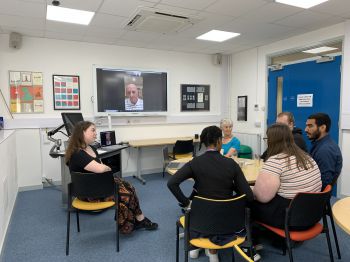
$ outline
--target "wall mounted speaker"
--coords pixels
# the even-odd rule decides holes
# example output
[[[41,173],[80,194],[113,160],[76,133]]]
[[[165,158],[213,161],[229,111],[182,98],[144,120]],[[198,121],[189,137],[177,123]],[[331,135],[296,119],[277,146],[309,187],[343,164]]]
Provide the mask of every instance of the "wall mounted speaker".
[[[212,55],[213,60],[213,64],[216,65],[221,65],[222,63],[222,54],[218,53]]]
[[[19,49],[21,47],[22,43],[22,35],[18,33],[14,32],[12,32],[10,33],[9,42],[9,46],[10,48]]]

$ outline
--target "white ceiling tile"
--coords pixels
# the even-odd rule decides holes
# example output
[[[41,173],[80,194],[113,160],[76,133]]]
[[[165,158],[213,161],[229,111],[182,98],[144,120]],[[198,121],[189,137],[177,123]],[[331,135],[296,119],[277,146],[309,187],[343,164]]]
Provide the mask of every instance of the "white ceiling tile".
[[[62,22],[48,21],[46,21],[46,30],[52,32],[58,32],[62,33],[73,34],[84,35],[87,30],[88,27],[83,25],[73,24],[66,23]]]
[[[114,37],[104,37],[88,36],[84,36],[82,39],[82,41],[92,43],[109,44],[115,44],[116,42],[116,38]]]
[[[60,6],[63,7],[67,8],[78,9],[87,11],[91,11],[95,12],[98,11],[99,8],[103,1],[104,0],[61,0],[60,2]],[[47,4],[48,5],[52,5],[52,0],[46,0]]]
[[[202,10],[209,6],[210,5],[216,2],[217,0],[175,0],[162,0],[160,3],[184,8],[198,10]]]
[[[350,1],[348,0],[330,0],[332,1],[328,1],[316,6],[309,9],[308,10],[321,12],[335,15],[339,15],[344,14],[344,11],[347,10],[349,11],[350,9]]]
[[[205,11],[232,16],[233,17],[237,17],[242,15],[249,11],[262,7],[262,6],[267,4],[268,3],[262,0],[218,0],[218,1],[206,8]]]
[[[146,46],[148,44],[138,41],[129,41],[120,39],[116,41],[116,45],[123,46],[133,47],[137,47],[142,48]]]
[[[83,35],[81,34],[75,34],[60,32],[56,32],[46,31],[45,36],[47,38],[63,40],[77,41],[81,41],[83,37]]]
[[[44,19],[36,18],[29,18],[29,17],[24,19],[23,17],[10,15],[1,15],[0,13],[0,25],[2,26],[6,26],[32,29],[33,30],[43,30],[45,27],[45,21]]]
[[[124,17],[100,13],[97,13],[93,18],[90,24],[92,26],[98,26],[108,28],[122,28],[126,23],[127,19]]]
[[[180,7],[173,6],[162,4],[158,4],[154,7],[156,8],[166,12],[173,13],[184,16],[188,16],[193,15],[193,16],[198,13],[198,10],[190,9],[188,9]]]
[[[331,15],[320,13],[315,12],[313,11],[305,10],[297,14],[278,20],[274,22],[275,24],[289,26],[294,27],[298,27],[307,28],[308,25],[314,24],[320,22],[323,20],[331,18]]]
[[[130,17],[136,11],[138,7],[143,6],[148,7],[152,7],[156,4],[154,3],[136,0],[126,0],[128,1],[122,0],[104,0],[103,4],[99,10],[99,12],[126,17]]]
[[[14,27],[9,27],[6,26],[2,27],[4,33],[8,33],[15,32],[19,33],[25,36],[36,37],[44,37],[45,35],[45,34],[44,30],[33,30],[28,28]]]
[[[134,42],[144,42],[145,44],[159,37],[160,35],[160,34],[144,32],[129,31],[125,31],[125,33],[121,36],[121,40],[129,41]]]
[[[1,0],[0,5],[1,3],[0,14],[13,15],[26,17],[45,18],[46,18],[46,6],[44,3],[32,2],[27,2],[16,0],[10,0],[12,1],[6,0],[7,1]]]
[[[110,38],[118,38],[122,36],[125,32],[125,30],[116,29],[112,29],[100,27],[89,27],[85,32],[85,36],[97,37]]]

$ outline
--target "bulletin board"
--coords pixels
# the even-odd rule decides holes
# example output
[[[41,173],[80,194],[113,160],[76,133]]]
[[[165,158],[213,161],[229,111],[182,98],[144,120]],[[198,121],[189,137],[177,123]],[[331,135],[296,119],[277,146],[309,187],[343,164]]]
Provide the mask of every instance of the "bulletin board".
[[[54,110],[80,110],[80,85],[79,76],[75,75],[53,75],[53,98]]]
[[[10,109],[11,113],[44,113],[43,87],[43,76],[42,72],[15,71],[9,71],[10,98]]]
[[[182,112],[191,111],[210,111],[210,85],[187,84],[186,84],[181,84],[181,110]]]

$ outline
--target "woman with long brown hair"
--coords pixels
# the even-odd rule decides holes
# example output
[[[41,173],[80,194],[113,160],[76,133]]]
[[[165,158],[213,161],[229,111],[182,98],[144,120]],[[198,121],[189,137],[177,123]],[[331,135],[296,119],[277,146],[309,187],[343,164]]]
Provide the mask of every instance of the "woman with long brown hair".
[[[284,225],[285,208],[288,207],[291,200],[298,192],[320,192],[321,188],[321,176],[320,171],[315,161],[295,144],[292,133],[288,126],[284,124],[273,124],[267,130],[267,141],[268,145],[267,158],[257,179],[253,190],[256,200],[253,205],[252,211],[254,219],[282,229]]]
[[[110,167],[102,163],[95,148],[89,145],[95,141],[97,135],[95,126],[92,122],[86,121],[81,121],[74,128],[72,135],[69,140],[69,144],[65,156],[66,163],[69,167],[70,171],[78,172],[101,173],[112,171]],[[135,188],[129,183],[115,176],[115,181],[119,187],[119,193],[120,197],[119,201],[118,220],[120,227],[120,233],[128,234],[137,229],[156,230],[158,227],[157,223],[153,223],[142,213],[136,193]],[[88,201],[106,201],[109,199],[88,199]]]

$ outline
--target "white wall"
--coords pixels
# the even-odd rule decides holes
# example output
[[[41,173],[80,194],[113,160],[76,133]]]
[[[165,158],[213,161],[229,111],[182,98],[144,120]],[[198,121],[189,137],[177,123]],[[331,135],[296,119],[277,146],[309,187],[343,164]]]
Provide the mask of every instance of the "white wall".
[[[18,186],[16,168],[17,161],[16,158],[16,150],[13,149],[16,145],[16,136],[14,131],[6,131],[0,130],[0,159],[2,159],[1,167],[0,172],[0,250],[1,252],[4,241],[6,233],[14,206],[18,190]],[[8,161],[4,161],[5,158]]]
[[[93,120],[93,105],[90,99],[93,95],[92,70],[94,64],[124,68],[157,69],[168,71],[169,94],[168,117],[146,117],[112,118],[118,141],[127,141],[133,139],[138,139],[192,135],[200,132],[206,125],[218,123],[223,113],[228,114],[228,103],[229,99],[226,95],[229,91],[227,78],[230,59],[225,57],[223,66],[213,65],[211,55],[203,55],[107,45],[24,37],[21,49],[17,50],[8,48],[8,35],[2,34],[0,38],[0,87],[8,103],[9,102],[8,71],[11,70],[43,72],[44,114],[14,114],[15,119],[11,120],[1,100],[0,103],[0,115],[5,116],[5,128],[30,128],[30,130],[18,132],[17,138],[22,146],[28,144],[28,147],[21,147],[18,153],[20,157],[31,155],[31,157],[22,157],[23,164],[19,167],[18,173],[21,188],[27,186],[31,187],[41,185],[41,176],[51,178],[55,181],[60,180],[60,167],[59,160],[50,158],[48,153],[52,145],[45,142],[45,131],[62,123],[60,112],[53,110],[52,87],[52,74],[80,75],[81,111],[86,118]],[[210,112],[200,113],[180,113],[180,84],[210,84]],[[146,148],[142,162],[145,173],[162,169],[162,156],[159,148]],[[123,162],[124,174],[133,174],[136,170],[136,162],[134,149],[123,150]],[[108,129],[105,120],[95,119],[102,123],[99,130]],[[32,170],[27,170],[29,166],[33,166]]]
[[[350,24],[348,22],[339,24],[287,39],[239,53],[232,56],[232,83],[231,100],[235,101],[239,95],[245,93],[249,96],[247,101],[255,101],[259,106],[259,111],[253,111],[254,103],[249,102],[248,115],[248,121],[244,123],[236,123],[237,130],[241,132],[247,132],[253,128],[259,133],[264,134],[266,129],[267,109],[267,73],[268,57],[285,53],[297,49],[319,44],[319,43],[336,39],[344,39],[343,62],[342,72],[349,72],[350,68]],[[345,195],[350,195],[350,164],[346,161],[350,154],[350,133],[344,129],[349,129],[350,124],[341,123],[339,144],[343,153],[344,163],[342,173],[339,182],[340,186],[338,188],[340,194]],[[340,118],[344,120],[350,120],[350,106],[348,100],[350,89],[350,75],[342,73],[342,80],[340,114]],[[261,128],[254,127],[255,120],[261,120]],[[236,110],[234,105],[231,111],[233,118]],[[262,140],[262,148],[266,147]]]

